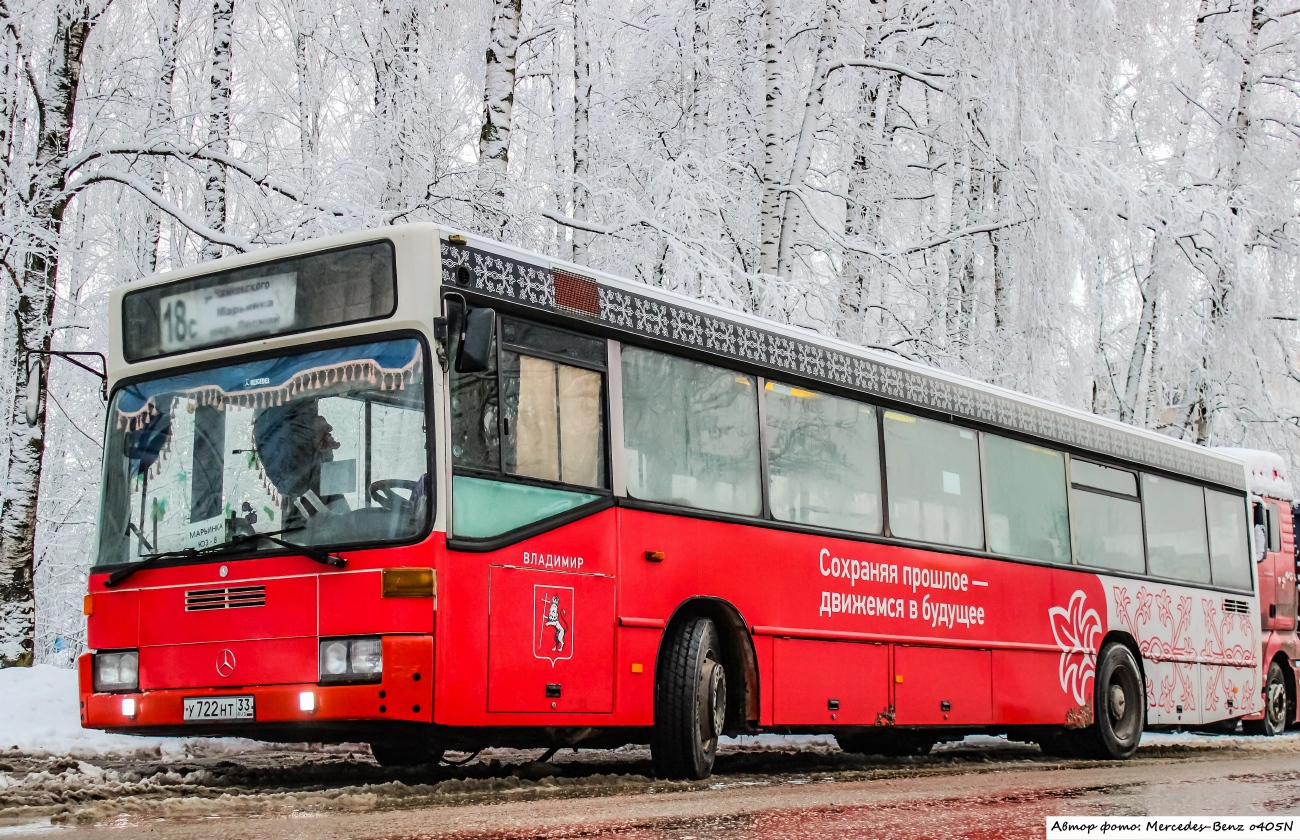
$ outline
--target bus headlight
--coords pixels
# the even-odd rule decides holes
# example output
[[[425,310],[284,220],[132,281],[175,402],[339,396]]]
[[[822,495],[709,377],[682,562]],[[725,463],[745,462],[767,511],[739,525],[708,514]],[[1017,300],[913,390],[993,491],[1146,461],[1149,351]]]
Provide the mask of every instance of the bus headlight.
[[[382,677],[382,640],[378,637],[323,639],[319,644],[319,670],[321,682],[354,682],[377,681]]]
[[[93,687],[96,692],[133,691],[138,689],[138,651],[122,651],[120,652],[96,654],[93,660]]]
[[[349,661],[351,671],[356,674],[377,675],[382,672],[382,643],[380,638],[355,639],[351,645]]]

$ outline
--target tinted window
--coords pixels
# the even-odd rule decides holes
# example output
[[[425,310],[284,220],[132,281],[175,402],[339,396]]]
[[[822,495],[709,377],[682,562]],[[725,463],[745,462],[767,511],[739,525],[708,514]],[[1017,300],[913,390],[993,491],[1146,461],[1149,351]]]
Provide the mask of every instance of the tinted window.
[[[1074,460],[1071,465],[1071,476],[1074,484],[1129,496],[1137,496],[1135,473],[1095,464],[1084,461]]]
[[[624,347],[622,357],[624,437],[628,495],[637,498],[737,514],[760,515],[761,509],[756,382],[754,378],[713,366],[634,347]]]
[[[1143,476],[1143,505],[1146,521],[1146,535],[1150,574],[1192,582],[1210,583],[1210,564],[1207,542],[1203,489],[1194,485],[1148,474]]]
[[[984,469],[989,546],[992,552],[1053,562],[1070,562],[1070,540],[1065,459],[1062,453],[1029,444],[992,435],[983,435]]]
[[[510,318],[502,318],[502,340],[504,344],[554,355],[603,367],[606,362],[606,346],[603,340],[597,339]]]
[[[1209,530],[1209,541],[1212,575],[1214,584],[1249,590],[1251,584],[1245,503],[1242,497],[1207,489],[1205,493],[1206,511]]]
[[[979,454],[974,432],[956,426],[890,411],[884,413],[884,430],[890,529],[893,536],[972,548],[982,547],[984,542],[981,518]]]
[[[1074,488],[1071,492],[1072,519],[1077,564],[1137,573],[1145,572],[1141,526],[1141,511],[1139,502],[1087,492]]]
[[[1137,498],[1136,475],[1130,472],[1071,459],[1069,465],[1071,480],[1070,503],[1075,562],[1083,565],[1139,573],[1146,571],[1141,505]],[[1093,487],[1113,493],[1124,493],[1126,499],[1091,491]]]
[[[129,292],[123,299],[123,346],[128,362],[276,334],[282,334],[390,316],[396,306],[396,282],[393,246],[385,241],[275,261]]]
[[[879,533],[882,527],[878,430],[875,411],[871,406],[769,381],[765,388],[770,507],[774,519],[866,533]]]

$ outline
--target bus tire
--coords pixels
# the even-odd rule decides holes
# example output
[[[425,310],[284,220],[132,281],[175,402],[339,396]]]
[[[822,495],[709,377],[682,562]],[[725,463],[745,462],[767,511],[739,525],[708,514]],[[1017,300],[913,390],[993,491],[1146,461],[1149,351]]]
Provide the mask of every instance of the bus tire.
[[[715,761],[719,736],[723,730],[726,706],[726,680],[720,636],[712,619],[696,617],[676,626],[667,640],[660,662],[651,750],[656,777],[662,778],[700,780],[710,776]]]
[[[1288,700],[1286,686],[1281,666],[1275,659],[1269,666],[1263,694],[1265,704],[1264,717],[1257,721],[1243,721],[1243,729],[1246,734],[1272,737],[1283,732],[1287,724]]]
[[[1131,757],[1137,751],[1145,721],[1145,695],[1141,670],[1131,651],[1122,644],[1111,643],[1105,646],[1098,657],[1094,680],[1094,724],[1086,729],[1070,733],[1068,738],[1076,748],[1079,757],[1107,760],[1122,760]]]
[[[425,766],[439,763],[445,751],[430,746],[417,740],[403,742],[371,742],[370,747],[374,758],[381,767],[388,768]]]

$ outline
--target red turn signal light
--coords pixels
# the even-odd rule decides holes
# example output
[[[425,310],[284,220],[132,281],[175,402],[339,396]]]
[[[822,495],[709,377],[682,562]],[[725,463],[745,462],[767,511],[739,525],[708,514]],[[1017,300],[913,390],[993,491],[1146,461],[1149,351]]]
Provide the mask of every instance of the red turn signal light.
[[[431,598],[436,596],[436,572],[431,568],[406,567],[402,568],[390,568],[382,570],[382,597],[405,598]]]

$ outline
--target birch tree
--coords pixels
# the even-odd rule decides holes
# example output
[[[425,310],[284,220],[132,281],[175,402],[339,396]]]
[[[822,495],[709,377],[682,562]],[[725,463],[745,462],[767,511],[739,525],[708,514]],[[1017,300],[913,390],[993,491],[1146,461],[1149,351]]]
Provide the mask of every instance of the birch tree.
[[[34,367],[48,368],[47,360],[28,356],[27,350],[49,350],[59,266],[59,245],[67,204],[66,171],[85,46],[103,6],[88,0],[70,0],[55,7],[48,74],[44,80],[33,74],[28,77],[38,129],[30,165],[30,179],[21,198],[19,233],[8,242],[6,269],[14,285],[6,296],[5,344],[10,351],[10,381],[24,384]],[[40,400],[36,426],[27,426],[24,388],[12,389],[8,414],[8,453],[3,498],[0,502],[0,667],[32,663],[34,654],[35,602],[33,556],[38,498],[45,449],[46,401]],[[17,54],[25,64],[38,60],[19,44]],[[8,21],[8,37],[20,39],[24,31]]]

